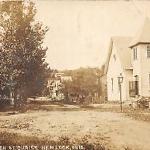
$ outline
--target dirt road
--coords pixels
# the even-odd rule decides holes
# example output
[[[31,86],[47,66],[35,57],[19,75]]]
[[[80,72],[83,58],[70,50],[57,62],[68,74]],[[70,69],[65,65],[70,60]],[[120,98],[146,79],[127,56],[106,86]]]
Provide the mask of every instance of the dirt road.
[[[46,112],[48,111],[29,112],[24,114],[19,114],[7,116],[0,116],[0,131],[14,132],[29,135],[33,135],[41,137],[47,137],[52,139],[56,139],[61,136],[68,136],[71,140],[75,139],[79,139],[83,137],[83,136],[87,136],[91,142],[100,141],[109,144],[115,145],[117,150],[125,149],[125,147],[131,148],[133,150],[150,150],[150,127],[149,123],[140,121],[133,120],[130,118],[126,117],[122,114],[109,112],[102,112],[89,110],[87,111],[52,111]]]

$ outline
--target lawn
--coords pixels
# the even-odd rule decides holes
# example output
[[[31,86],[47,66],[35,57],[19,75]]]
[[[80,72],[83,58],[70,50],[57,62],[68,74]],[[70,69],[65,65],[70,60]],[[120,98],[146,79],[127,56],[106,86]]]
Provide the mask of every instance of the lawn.
[[[149,122],[144,122],[140,120],[136,120],[129,117],[125,115],[128,113],[119,113],[119,109],[115,112],[115,108],[109,110],[108,105],[104,107],[100,106],[95,108],[94,106],[82,107],[71,105],[43,105],[42,107],[40,106],[28,109],[26,112],[18,113],[8,113],[6,112],[0,115],[0,145],[34,145],[38,146],[47,145],[75,146],[89,150],[122,150],[148,150],[150,146],[150,141],[149,137],[150,133],[150,129]]]

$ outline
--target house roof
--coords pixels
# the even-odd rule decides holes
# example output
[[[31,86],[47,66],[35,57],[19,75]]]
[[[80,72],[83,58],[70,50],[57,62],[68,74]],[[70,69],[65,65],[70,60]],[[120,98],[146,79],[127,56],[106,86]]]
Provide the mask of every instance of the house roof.
[[[132,40],[129,46],[132,47],[138,45],[140,43],[150,43],[150,19],[148,18],[146,18],[142,27],[137,33],[133,39]]]
[[[130,43],[132,38],[130,37],[112,37],[111,40],[109,48],[108,56],[106,61],[105,66],[104,74],[106,74],[108,70],[109,62],[113,47],[114,45],[115,47],[120,60],[123,67],[123,69],[132,69],[131,58],[131,49],[129,47],[129,43]]]
[[[113,44],[112,40],[111,38],[109,46],[108,53],[105,64],[103,64],[105,65],[101,67],[104,67],[104,71],[103,75],[106,75],[107,73],[109,62],[112,50],[112,42]]]
[[[131,42],[132,38],[130,37],[114,37],[113,40],[114,46],[115,46],[117,51],[120,58],[120,60],[124,69],[131,69],[132,67],[131,58],[131,54],[132,52],[130,48],[129,47],[129,43]]]

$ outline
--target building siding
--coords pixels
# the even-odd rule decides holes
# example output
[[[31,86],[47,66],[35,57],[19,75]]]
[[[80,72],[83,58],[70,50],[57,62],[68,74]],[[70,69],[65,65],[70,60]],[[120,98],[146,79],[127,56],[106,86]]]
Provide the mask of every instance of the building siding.
[[[122,66],[116,50],[115,46],[113,46],[108,67],[107,78],[107,89],[108,97],[108,101],[119,101],[120,99],[120,93],[118,83],[118,76],[119,76],[121,72],[124,78],[124,80],[122,84],[122,100],[124,101],[129,99],[129,95],[128,92],[129,94],[128,84],[129,80],[132,76],[131,71],[125,71]],[[113,91],[112,88],[112,77],[113,79]],[[114,55],[116,56],[116,60],[114,60]]]
[[[150,58],[147,58],[147,44],[141,44],[137,46],[138,52],[138,58],[137,60],[133,60],[133,59],[132,57],[133,63],[133,78],[136,75],[140,76],[139,77],[139,95],[142,96],[150,96],[150,89],[149,82],[150,66]]]

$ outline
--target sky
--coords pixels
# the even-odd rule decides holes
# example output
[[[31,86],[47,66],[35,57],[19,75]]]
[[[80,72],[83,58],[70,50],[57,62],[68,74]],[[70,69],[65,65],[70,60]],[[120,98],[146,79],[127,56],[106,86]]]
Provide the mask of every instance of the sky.
[[[63,70],[64,69],[75,69],[81,67],[101,67],[101,65],[105,63],[108,52],[109,43],[112,36],[134,36],[143,23],[145,18],[146,17],[150,17],[150,1],[138,1],[134,0],[130,1],[98,1],[90,0],[92,1],[80,0],[63,0],[59,1],[53,0],[38,0],[35,1],[37,9],[37,19],[43,22],[43,24],[49,27],[49,31],[48,31],[44,40],[44,44],[48,47],[47,55],[46,56],[46,60],[51,68]]]

